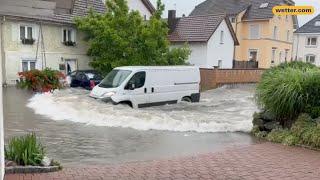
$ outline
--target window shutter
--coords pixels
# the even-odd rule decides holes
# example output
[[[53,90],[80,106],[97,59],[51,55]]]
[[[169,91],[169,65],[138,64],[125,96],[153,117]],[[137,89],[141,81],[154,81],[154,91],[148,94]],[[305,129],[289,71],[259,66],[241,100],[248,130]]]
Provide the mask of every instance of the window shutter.
[[[39,36],[39,29],[40,29],[38,25],[36,25],[32,26],[33,30],[32,28],[32,33],[33,39],[38,40]]]
[[[260,37],[259,38],[260,34],[259,36],[260,32],[259,34],[260,29],[259,31],[259,25],[250,25],[250,39],[259,39]]]
[[[76,29],[74,29],[72,30],[73,34],[72,37],[73,37],[72,41],[75,42],[76,42],[77,37],[76,39],[77,35],[77,33]]]
[[[18,24],[12,24],[11,29],[12,27],[12,41],[15,41],[13,42],[18,41],[19,41],[20,34],[20,30],[19,29],[20,25]]]

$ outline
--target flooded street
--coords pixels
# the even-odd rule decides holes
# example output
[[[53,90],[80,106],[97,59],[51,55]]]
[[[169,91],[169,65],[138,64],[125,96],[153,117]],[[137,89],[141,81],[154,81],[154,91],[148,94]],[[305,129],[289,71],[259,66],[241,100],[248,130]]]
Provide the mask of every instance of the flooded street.
[[[53,94],[34,94],[11,87],[4,89],[5,135],[6,140],[13,136],[24,134],[28,132],[35,131],[47,148],[48,155],[58,160],[65,166],[74,166],[107,164],[141,160],[148,160],[166,158],[217,151],[232,146],[237,146],[255,143],[254,139],[246,133],[251,129],[252,114],[256,109],[253,99],[254,86],[246,85],[233,88],[221,88],[203,93],[201,98],[201,102],[196,104],[182,103],[181,104],[143,109],[132,109],[124,105],[114,106],[88,97],[89,92],[81,89],[70,89],[58,91]]]

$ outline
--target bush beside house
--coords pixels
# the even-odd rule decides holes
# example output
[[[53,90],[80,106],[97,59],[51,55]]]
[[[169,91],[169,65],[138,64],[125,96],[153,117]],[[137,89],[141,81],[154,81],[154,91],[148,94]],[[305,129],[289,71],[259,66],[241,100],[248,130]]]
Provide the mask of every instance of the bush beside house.
[[[59,89],[63,88],[64,84],[64,80],[65,78],[64,74],[58,71],[49,69],[50,68],[46,68],[46,69],[42,71],[40,70],[33,70],[19,73],[20,80],[19,84],[18,82],[19,87],[24,88],[35,91],[36,92],[51,92],[57,89]]]
[[[320,148],[320,127],[318,118],[320,117],[320,69],[311,64],[300,62],[292,62],[290,63],[285,63],[266,71],[263,75],[261,81],[257,86],[256,91],[256,99],[258,103],[263,111],[259,113],[255,113],[253,119],[253,128],[252,133],[258,137],[266,139],[273,142],[286,144],[287,145],[304,145],[316,148]]]

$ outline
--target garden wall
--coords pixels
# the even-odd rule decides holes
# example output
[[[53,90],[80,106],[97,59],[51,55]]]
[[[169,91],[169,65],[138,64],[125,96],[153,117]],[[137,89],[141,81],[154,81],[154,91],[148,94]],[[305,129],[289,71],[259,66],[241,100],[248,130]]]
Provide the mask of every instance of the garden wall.
[[[213,89],[226,84],[238,84],[255,83],[259,82],[263,73],[266,70],[262,69],[206,69],[202,68],[200,69],[201,77],[201,89],[204,90]]]

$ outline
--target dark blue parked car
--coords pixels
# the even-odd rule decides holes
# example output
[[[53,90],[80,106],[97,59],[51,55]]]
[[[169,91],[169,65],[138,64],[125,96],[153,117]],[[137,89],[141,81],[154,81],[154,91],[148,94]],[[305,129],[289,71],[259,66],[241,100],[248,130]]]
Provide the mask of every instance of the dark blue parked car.
[[[70,87],[82,87],[86,89],[91,90],[102,81],[103,78],[102,77],[99,73],[93,70],[78,70],[80,71],[75,71],[70,73],[68,76]]]

